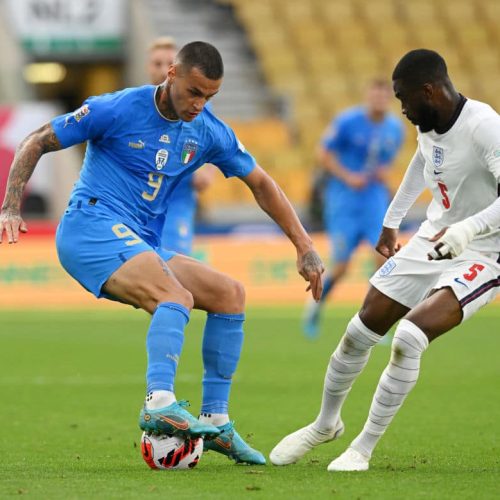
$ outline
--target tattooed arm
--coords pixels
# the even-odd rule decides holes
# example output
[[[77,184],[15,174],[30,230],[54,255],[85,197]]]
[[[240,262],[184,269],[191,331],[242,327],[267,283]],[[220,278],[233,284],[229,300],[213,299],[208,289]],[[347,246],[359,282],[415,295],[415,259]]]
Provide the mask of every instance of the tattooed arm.
[[[2,241],[5,230],[9,244],[18,242],[19,232],[27,233],[27,227],[21,216],[20,211],[23,191],[35,168],[41,156],[45,153],[62,149],[62,148],[49,122],[32,133],[24,139],[18,148],[9,174],[5,197],[2,206],[0,214],[0,244]]]
[[[276,183],[258,164],[251,173],[242,179],[251,189],[258,204],[282,229],[297,249],[297,268],[299,273],[309,284],[307,290],[311,290],[315,300],[319,300],[322,292],[321,274],[325,271],[322,262],[314,248],[312,241],[306,232],[286,196]]]

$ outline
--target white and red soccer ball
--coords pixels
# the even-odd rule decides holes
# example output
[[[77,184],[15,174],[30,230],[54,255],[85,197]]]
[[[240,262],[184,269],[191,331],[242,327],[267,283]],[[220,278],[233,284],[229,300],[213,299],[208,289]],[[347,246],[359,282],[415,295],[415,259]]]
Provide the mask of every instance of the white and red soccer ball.
[[[189,439],[184,439],[179,437],[164,435],[154,435],[144,432],[141,439],[141,451],[144,461],[153,469],[190,469],[195,467],[199,461],[203,452],[203,438]]]

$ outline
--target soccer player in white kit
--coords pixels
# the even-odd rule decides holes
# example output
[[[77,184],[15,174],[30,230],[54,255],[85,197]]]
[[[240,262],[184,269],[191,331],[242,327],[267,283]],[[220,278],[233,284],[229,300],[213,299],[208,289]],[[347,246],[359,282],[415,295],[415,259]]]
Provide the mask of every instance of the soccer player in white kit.
[[[418,379],[421,357],[431,341],[458,325],[496,297],[500,286],[500,117],[489,105],[466,98],[457,92],[449,79],[444,59],[434,51],[419,49],[408,52],[399,62],[392,75],[395,96],[401,101],[403,114],[418,128],[418,147],[404,178],[386,214],[377,250],[388,259],[369,281],[371,285],[361,309],[351,320],[329,363],[325,377],[321,410],[314,422],[285,437],[270,453],[271,462],[277,466],[294,463],[315,446],[338,438],[344,431],[341,408],[355,380],[367,363],[371,349],[394,324],[399,321],[392,343],[391,358],[379,381],[364,428],[343,454],[330,463],[328,471],[367,471],[373,450]],[[427,210],[427,219],[403,249],[397,242],[399,224],[425,187],[431,190],[433,198]]]

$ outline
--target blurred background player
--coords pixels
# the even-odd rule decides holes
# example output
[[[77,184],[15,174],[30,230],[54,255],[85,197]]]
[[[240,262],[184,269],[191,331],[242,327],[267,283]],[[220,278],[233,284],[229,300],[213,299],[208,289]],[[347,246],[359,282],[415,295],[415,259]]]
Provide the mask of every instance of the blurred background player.
[[[164,247],[182,254],[190,255],[192,250],[198,194],[208,188],[212,182],[216,169],[211,165],[205,165],[193,174],[183,178],[173,192],[163,227],[161,239]],[[147,70],[150,82],[154,85],[161,85],[167,77],[168,68],[174,61],[178,49],[174,38],[165,36],[157,38],[151,43],[148,52]],[[170,141],[169,137],[165,134],[163,141]]]
[[[320,312],[322,305],[333,288],[346,273],[353,253],[363,241],[367,241],[374,247],[378,239],[384,215],[390,200],[390,194],[387,184],[389,169],[401,146],[404,136],[403,123],[389,109],[391,102],[391,89],[389,83],[382,79],[373,79],[366,90],[365,105],[354,107],[343,112],[333,119],[320,144],[318,154],[319,163],[329,176],[324,189],[324,224],[329,237],[332,249],[332,268],[325,279],[323,293],[320,302],[309,302],[306,307],[304,318],[304,333],[310,337],[316,337],[319,331]],[[382,264],[384,258],[374,252],[376,268]]]

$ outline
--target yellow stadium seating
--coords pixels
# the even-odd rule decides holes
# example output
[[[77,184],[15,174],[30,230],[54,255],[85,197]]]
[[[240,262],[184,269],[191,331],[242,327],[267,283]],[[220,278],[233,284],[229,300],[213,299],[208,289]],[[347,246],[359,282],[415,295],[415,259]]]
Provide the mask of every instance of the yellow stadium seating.
[[[265,163],[282,181],[292,199],[299,202],[304,200],[304,186],[289,179],[303,179],[304,185],[308,185],[308,176],[314,165],[314,152],[322,133],[334,114],[361,101],[366,82],[375,75],[390,78],[394,65],[409,50],[422,47],[436,50],[444,56],[457,89],[469,97],[485,101],[500,109],[500,93],[497,88],[500,77],[500,0],[218,0],[233,5],[248,34],[262,67],[265,77],[274,89],[287,97],[291,107],[289,124],[283,124],[287,139],[275,139],[278,131],[263,125],[261,134],[257,133],[244,141],[252,151],[257,151]],[[392,181],[396,188],[415,149],[415,129],[406,123],[408,140],[397,162],[399,168]],[[230,187],[231,196],[248,196]],[[394,108],[399,114],[399,104],[395,102]]]

